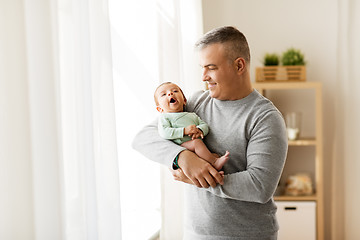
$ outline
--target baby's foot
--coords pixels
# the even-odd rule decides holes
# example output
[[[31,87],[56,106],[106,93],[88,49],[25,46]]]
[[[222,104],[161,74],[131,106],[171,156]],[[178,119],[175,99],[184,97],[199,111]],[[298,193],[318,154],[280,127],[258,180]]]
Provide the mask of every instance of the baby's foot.
[[[215,160],[214,164],[212,165],[218,170],[220,170],[229,159],[229,153],[230,152],[226,151],[225,155],[222,156],[216,159]]]

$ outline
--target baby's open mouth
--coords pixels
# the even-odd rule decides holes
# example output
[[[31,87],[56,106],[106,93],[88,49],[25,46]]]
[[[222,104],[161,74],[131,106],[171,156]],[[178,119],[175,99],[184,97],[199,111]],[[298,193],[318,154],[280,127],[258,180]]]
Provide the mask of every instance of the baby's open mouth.
[[[171,98],[170,101],[170,103],[175,103],[177,101],[173,98]]]

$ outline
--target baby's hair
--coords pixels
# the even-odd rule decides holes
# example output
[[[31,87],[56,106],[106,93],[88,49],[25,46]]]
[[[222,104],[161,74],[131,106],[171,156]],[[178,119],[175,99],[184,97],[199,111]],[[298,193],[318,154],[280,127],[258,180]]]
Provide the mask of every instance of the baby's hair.
[[[180,90],[183,95],[185,100],[186,100],[186,98],[181,88],[176,84],[172,82],[163,82],[165,83],[161,83],[156,89],[154,93],[154,99],[157,106],[159,104],[157,100],[156,93],[159,88],[164,85],[171,84],[173,84],[179,87]]]

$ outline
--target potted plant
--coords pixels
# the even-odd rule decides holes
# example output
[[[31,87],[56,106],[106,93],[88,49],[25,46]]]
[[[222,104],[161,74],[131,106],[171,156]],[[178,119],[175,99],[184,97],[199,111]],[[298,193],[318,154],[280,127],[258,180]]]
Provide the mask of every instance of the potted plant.
[[[292,48],[290,48],[282,54],[282,59],[281,57],[282,65],[285,66],[296,66],[301,65],[301,66],[305,65],[304,55],[300,52],[302,51]]]
[[[276,81],[278,78],[278,66],[280,62],[280,56],[275,53],[266,53],[264,56],[263,61],[264,67],[257,67],[256,70],[256,80],[257,82],[268,81]]]
[[[271,54],[269,53],[265,54],[263,62],[264,67],[256,67],[256,82],[272,81],[276,82],[277,81],[306,81],[306,73],[304,56],[301,51],[294,48],[290,48],[284,52],[281,56],[281,60],[282,66],[279,66],[279,56],[273,53]]]
[[[267,53],[266,55],[265,53],[264,60],[264,66],[278,66],[279,64],[279,56],[277,54],[273,53]]]

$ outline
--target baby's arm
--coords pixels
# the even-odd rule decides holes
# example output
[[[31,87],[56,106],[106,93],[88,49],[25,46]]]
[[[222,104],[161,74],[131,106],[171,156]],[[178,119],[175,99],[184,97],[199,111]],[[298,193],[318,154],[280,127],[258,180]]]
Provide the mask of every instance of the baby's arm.
[[[158,122],[158,131],[160,136],[166,139],[172,140],[175,139],[179,139],[183,137],[184,135],[184,128],[176,128],[172,127],[170,121],[166,118],[162,116],[160,116]]]

